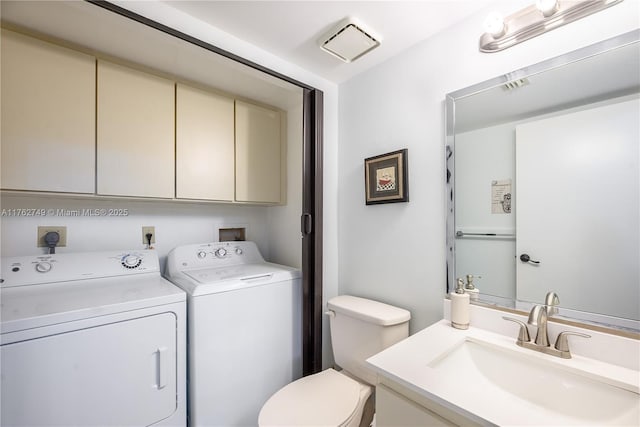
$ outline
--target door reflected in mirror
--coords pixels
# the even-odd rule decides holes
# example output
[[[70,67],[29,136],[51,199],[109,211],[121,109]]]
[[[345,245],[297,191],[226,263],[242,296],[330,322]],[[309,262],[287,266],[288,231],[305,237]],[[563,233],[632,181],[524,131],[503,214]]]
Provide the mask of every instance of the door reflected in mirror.
[[[448,230],[448,282],[450,292],[456,278],[475,275],[474,286],[480,290],[479,301],[526,309],[533,303],[543,303],[546,292],[554,290],[560,297],[558,316],[636,331],[640,330],[640,32],[635,31],[447,95],[447,144],[451,154],[447,160],[449,205]]]

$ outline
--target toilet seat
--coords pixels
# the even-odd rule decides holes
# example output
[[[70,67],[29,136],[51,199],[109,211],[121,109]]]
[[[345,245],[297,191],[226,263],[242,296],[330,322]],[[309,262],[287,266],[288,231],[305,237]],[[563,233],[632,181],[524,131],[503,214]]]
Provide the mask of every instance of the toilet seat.
[[[347,426],[359,424],[364,406],[372,391],[371,386],[363,384],[332,369],[328,369],[319,373],[302,378],[289,384],[274,394],[264,405],[259,415],[259,426]]]

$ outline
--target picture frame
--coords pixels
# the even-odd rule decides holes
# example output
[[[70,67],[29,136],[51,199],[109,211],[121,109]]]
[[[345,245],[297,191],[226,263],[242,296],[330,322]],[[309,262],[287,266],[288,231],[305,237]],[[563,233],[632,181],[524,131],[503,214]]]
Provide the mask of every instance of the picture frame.
[[[365,195],[366,205],[402,202],[409,202],[408,172],[408,151],[406,148],[396,151],[364,159],[365,175]]]

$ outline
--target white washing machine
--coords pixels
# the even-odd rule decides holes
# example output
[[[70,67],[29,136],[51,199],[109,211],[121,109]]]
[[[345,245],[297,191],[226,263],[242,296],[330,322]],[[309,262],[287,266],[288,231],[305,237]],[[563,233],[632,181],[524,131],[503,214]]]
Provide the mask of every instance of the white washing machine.
[[[302,373],[302,308],[301,272],[293,268],[265,262],[254,242],[243,241],[200,244],[177,247],[168,254],[166,277],[187,292],[188,320],[188,355],[189,425],[194,426],[257,426],[259,411],[268,398],[283,386],[300,377]]]
[[[156,251],[74,253],[1,258],[1,327],[0,346],[1,368],[1,426],[186,426],[186,294],[161,276]]]

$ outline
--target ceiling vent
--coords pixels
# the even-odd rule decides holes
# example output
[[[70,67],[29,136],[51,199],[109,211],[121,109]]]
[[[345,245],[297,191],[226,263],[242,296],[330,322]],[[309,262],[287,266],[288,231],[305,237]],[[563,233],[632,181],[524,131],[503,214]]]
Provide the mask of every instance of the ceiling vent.
[[[335,27],[320,40],[320,48],[341,60],[348,63],[357,59],[380,45],[381,38],[375,35],[371,31],[364,29],[362,24],[353,18],[346,18]]]

